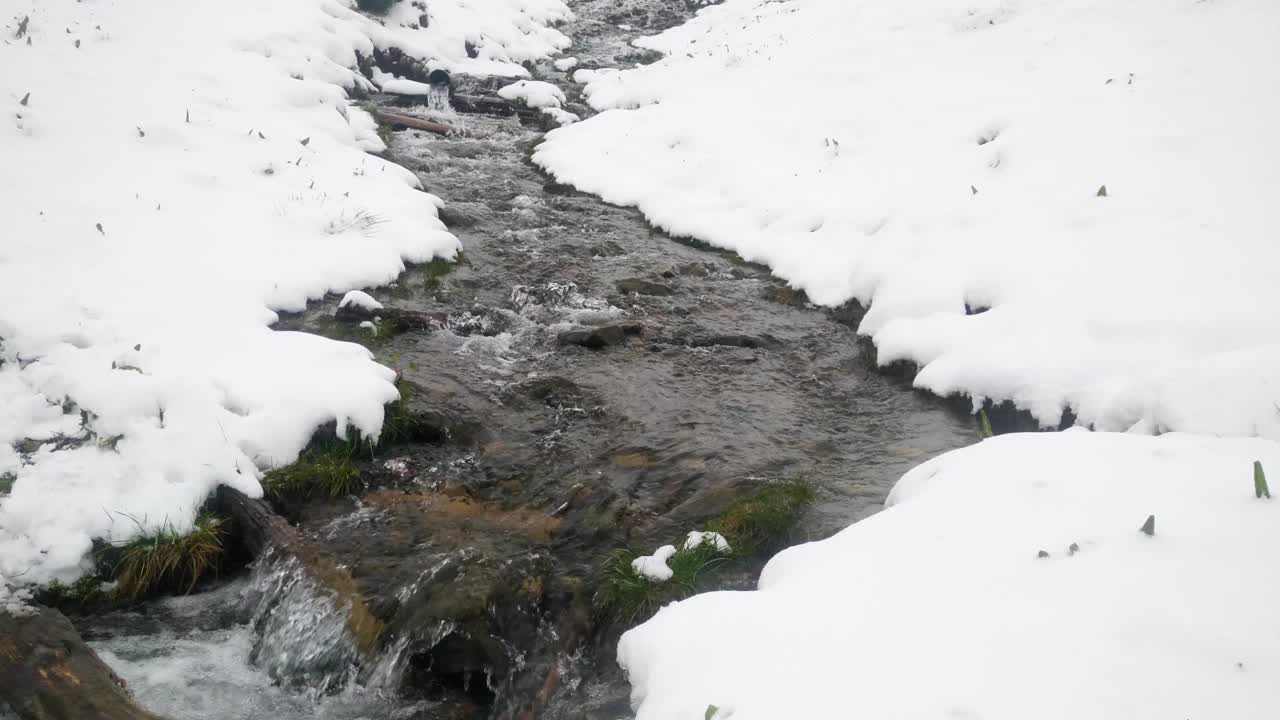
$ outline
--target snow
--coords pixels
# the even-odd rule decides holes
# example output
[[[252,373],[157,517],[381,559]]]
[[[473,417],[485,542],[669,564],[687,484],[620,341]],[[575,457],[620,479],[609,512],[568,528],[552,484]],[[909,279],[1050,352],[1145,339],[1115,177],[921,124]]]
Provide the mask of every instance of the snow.
[[[369,33],[381,47],[400,47],[409,56],[428,59],[428,68],[481,77],[488,75],[528,77],[529,73],[522,63],[543,60],[567,48],[572,41],[556,27],[573,19],[574,15],[563,0],[428,0],[426,13],[409,2],[400,2],[391,8],[383,24],[379,24]],[[476,57],[470,58],[467,52],[468,42],[473,46]],[[421,24],[423,13],[430,17],[425,28]]]
[[[580,121],[580,117],[575,114],[556,107],[546,107],[541,109],[542,114],[546,115],[554,120],[559,127]]]
[[[372,79],[382,92],[393,94],[423,96],[431,94],[431,86],[425,83],[402,78],[375,68],[372,73]]]
[[[573,72],[572,79],[575,83],[582,84],[589,84],[599,80],[617,75],[620,71],[614,68],[600,68],[596,69],[584,68]]]
[[[385,149],[372,118],[349,102],[346,89],[373,87],[353,71],[357,56],[394,43],[436,65],[515,76],[528,73],[519,63],[557,54],[569,41],[550,25],[572,17],[561,0],[432,0],[431,10],[441,21],[424,30],[373,21],[335,0],[221,0],[216,3],[56,3],[4,0],[0,72],[0,192],[5,208],[0,244],[0,477],[14,480],[10,495],[0,498],[0,597],[5,587],[75,579],[95,537],[118,543],[166,523],[185,530],[210,491],[221,482],[258,496],[260,469],[292,461],[317,426],[329,421],[376,437],[386,403],[397,398],[393,374],[361,346],[270,328],[279,311],[296,311],[325,293],[389,283],[410,263],[453,257],[460,245],[437,218],[436,199],[422,192],[414,174],[366,153]],[[464,36],[480,47],[477,59],[467,57]],[[26,39],[16,39],[19,20],[29,16]]]
[[[1252,462],[1280,468],[1280,444],[1260,439],[1219,439],[1180,434],[1157,437],[1074,430],[1059,434],[1004,435],[930,460],[903,476],[891,494],[889,508],[826,540],[786,549],[765,567],[757,591],[708,593],[667,606],[645,624],[626,633],[619,643],[619,660],[628,671],[639,720],[701,720],[709,704],[737,720],[838,717],[957,718],[1064,720],[1083,718],[1222,718],[1258,720],[1280,717],[1280,618],[1274,611],[1280,592],[1274,549],[1280,545],[1280,503],[1253,497]],[[1154,537],[1138,531],[1149,513],[1157,517]]]
[[[664,545],[655,550],[652,555],[639,557],[632,561],[632,568],[638,574],[654,582],[664,582],[670,580],[673,575],[673,571],[667,564],[667,560],[677,553],[677,549],[672,545]]]
[[[567,72],[576,67],[579,63],[579,59],[575,57],[567,57],[553,61],[553,67],[557,70],[563,72]]]
[[[574,77],[599,115],[550,133],[534,160],[564,182],[618,204],[637,206],[653,223],[675,235],[691,236],[765,264],[819,304],[838,305],[852,299],[870,307],[859,329],[875,341],[881,364],[903,359],[920,365],[915,385],[942,394],[1012,402],[1054,427],[1071,411],[1079,422],[1101,430],[1280,436],[1280,247],[1273,234],[1280,221],[1280,170],[1265,158],[1280,157],[1280,4],[1269,0],[1124,2],[1032,0],[959,4],[946,0],[842,2],[726,0],[680,27],[634,43],[668,55],[655,64],[620,72],[577,70]]]
[[[683,550],[690,550],[699,547],[704,543],[712,543],[718,552],[727,552],[731,551],[731,547],[727,540],[719,533],[711,531],[690,531],[683,546]]]
[[[341,309],[349,306],[371,311],[382,309],[383,305],[366,292],[358,290],[353,290],[346,293],[339,303],[338,308]]]
[[[498,95],[504,99],[511,101],[521,101],[531,108],[559,108],[565,103],[566,99],[562,90],[549,82],[541,81],[521,80],[503,87],[498,91]]]

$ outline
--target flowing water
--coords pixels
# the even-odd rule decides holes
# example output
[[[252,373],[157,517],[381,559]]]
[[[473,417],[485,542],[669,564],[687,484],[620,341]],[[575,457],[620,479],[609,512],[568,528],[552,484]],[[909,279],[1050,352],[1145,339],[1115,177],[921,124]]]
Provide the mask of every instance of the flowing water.
[[[874,370],[844,313],[814,307],[758,266],[674,240],[650,228],[636,211],[605,204],[550,181],[527,160],[543,129],[538,115],[456,113],[437,97],[379,100],[459,129],[447,137],[412,130],[396,132],[391,153],[448,204],[442,216],[464,243],[465,259],[444,278],[433,268],[412,268],[391,288],[372,291],[386,306],[432,319],[416,329],[370,337],[365,329],[335,320],[333,297],[281,325],[360,340],[415,386],[414,405],[430,414],[440,437],[385,452],[361,466],[370,490],[365,497],[299,507],[290,519],[348,570],[373,613],[386,622],[378,659],[362,660],[332,599],[286,562],[263,562],[249,578],[202,594],[81,621],[86,635],[148,708],[173,718],[301,718],[620,717],[626,715],[626,686],[605,642],[592,639],[577,611],[601,555],[623,544],[650,548],[678,536],[743,492],[770,479],[805,476],[820,494],[802,529],[818,539],[878,510],[894,481],[915,463],[976,439],[972,420]],[[584,67],[626,67],[643,56],[625,42],[681,21],[690,4],[657,0],[582,0],[569,33]],[[493,98],[500,81],[454,77],[457,98]],[[533,73],[567,89],[571,111],[589,115],[572,83],[547,63]]]

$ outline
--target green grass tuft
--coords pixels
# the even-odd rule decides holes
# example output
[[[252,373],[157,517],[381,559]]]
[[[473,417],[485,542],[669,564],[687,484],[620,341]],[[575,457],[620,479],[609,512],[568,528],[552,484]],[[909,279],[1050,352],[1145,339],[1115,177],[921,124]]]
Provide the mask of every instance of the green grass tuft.
[[[6,495],[10,493],[17,479],[15,473],[4,473],[0,475],[0,495]]]
[[[113,592],[117,598],[134,600],[161,592],[174,592],[189,593],[203,577],[218,572],[224,553],[221,520],[211,515],[202,515],[188,534],[181,534],[170,524],[166,523],[160,530],[134,540],[118,549],[120,559],[115,563],[111,573],[117,583]]]
[[[768,484],[735,502],[724,512],[708,524],[706,529],[721,533],[731,545],[736,555],[743,557],[753,557],[773,553],[793,543],[795,527],[815,498],[815,490],[811,483],[802,479],[791,479]]]
[[[666,561],[674,576],[666,582],[654,582],[642,576],[632,568],[632,562],[645,553],[626,548],[615,551],[603,562],[598,572],[596,593],[593,597],[594,608],[605,624],[620,623],[630,626],[646,620],[665,604],[714,588],[723,566],[741,566],[742,561],[766,556],[792,543],[799,521],[816,496],[813,485],[802,479],[792,479],[768,484],[737,500],[723,513],[708,523],[705,529],[722,534],[732,547],[728,555],[717,550],[713,542],[705,542],[692,549],[683,549],[683,539],[675,544],[679,550]]]
[[[457,257],[453,260],[436,257],[421,267],[420,272],[423,277],[424,289],[431,291],[440,287],[443,277],[452,272],[463,259],[460,252]]]
[[[1265,497],[1270,500],[1271,496],[1263,467],[1261,461],[1255,461],[1253,465],[1254,473],[1254,482],[1255,496],[1260,499]]]
[[[294,463],[268,471],[263,477],[263,486],[266,493],[276,499],[338,498],[354,493],[360,488],[360,473],[352,461],[354,449],[353,443],[331,442],[305,451]]]
[[[665,582],[655,582],[637,573],[632,566],[633,561],[644,554],[629,548],[620,549],[609,555],[599,570],[598,587],[593,599],[596,611],[607,621],[635,625],[651,616],[661,607],[670,602],[688,597],[707,589],[713,570],[728,558],[716,550],[714,543],[704,543],[693,549],[681,549],[666,561],[674,576]]]

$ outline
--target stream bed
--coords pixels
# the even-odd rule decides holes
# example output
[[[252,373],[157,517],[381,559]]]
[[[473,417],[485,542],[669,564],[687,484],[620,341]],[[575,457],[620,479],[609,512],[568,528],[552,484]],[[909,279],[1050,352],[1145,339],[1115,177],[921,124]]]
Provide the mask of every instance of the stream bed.
[[[291,506],[286,516],[349,570],[372,613],[384,623],[378,659],[356,668],[342,636],[279,566],[262,565],[210,591],[76,620],[83,634],[125,680],[144,706],[167,717],[204,720],[317,718],[628,717],[627,686],[611,655],[614,635],[598,632],[589,613],[594,570],[611,550],[623,546],[650,549],[679,537],[748,491],[772,480],[804,477],[818,492],[796,540],[823,538],[878,510],[896,478],[928,457],[976,440],[974,419],[877,371],[855,334],[856,311],[817,309],[761,267],[655,232],[634,209],[615,207],[551,181],[527,160],[545,128],[536,116],[429,111],[410,98],[374,98],[460,129],[449,137],[409,129],[394,133],[390,157],[418,174],[427,190],[447,202],[441,216],[463,243],[465,257],[447,274],[437,264],[409,269],[392,287],[369,290],[385,306],[434,318],[432,327],[376,331],[334,319],[337,297],[329,297],[279,325],[365,343],[413,388],[410,404],[431,426],[421,438],[362,460],[363,496]],[[576,2],[577,20],[567,29],[583,67],[626,67],[643,58],[626,40],[679,23],[691,10],[683,1]],[[532,73],[565,89],[573,112],[589,114],[570,79],[547,62]],[[493,98],[503,81],[454,77],[455,94]]]

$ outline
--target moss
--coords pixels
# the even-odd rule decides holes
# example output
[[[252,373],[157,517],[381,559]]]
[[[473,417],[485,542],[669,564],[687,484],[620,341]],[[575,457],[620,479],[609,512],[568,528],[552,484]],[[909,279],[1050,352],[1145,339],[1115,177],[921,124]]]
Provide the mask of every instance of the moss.
[[[352,461],[352,457],[359,440],[351,443],[331,441],[306,450],[296,461],[288,465],[268,471],[263,477],[263,486],[266,493],[274,499],[338,498],[354,493],[360,488],[360,473]]]
[[[631,563],[643,554],[630,548],[623,548],[609,555],[600,568],[596,593],[593,598],[594,608],[604,621],[631,626],[648,619],[662,606],[672,601],[686,598],[711,588],[716,570],[727,558],[715,548],[714,543],[704,543],[694,549],[681,549],[667,560],[674,576],[668,581],[655,582],[637,573]]]
[[[17,479],[15,474],[11,473],[0,474],[0,495],[6,495],[10,493]]]
[[[409,382],[402,379],[396,383],[400,395],[399,399],[385,406],[382,432],[379,438],[378,447],[383,448],[405,443],[434,440],[437,430],[412,413],[410,408],[413,398],[414,388]]]
[[[107,596],[102,590],[102,579],[97,572],[90,572],[69,585],[55,580],[39,590],[35,598],[37,603],[62,610],[77,610],[100,603]]]
[[[422,276],[424,289],[431,291],[440,287],[444,277],[453,271],[464,259],[460,252],[453,261],[437,257],[420,267],[419,272]]]
[[[754,557],[773,553],[793,543],[795,529],[804,512],[813,502],[815,495],[813,485],[802,479],[792,479],[768,484],[735,502],[724,512],[707,525],[707,529],[719,532],[730,542],[737,556]]]
[[[191,531],[185,534],[179,533],[171,524],[103,554],[118,557],[111,565],[111,575],[117,583],[112,593],[118,599],[135,600],[162,592],[190,593],[201,579],[218,572],[224,555],[223,532],[220,519],[207,514],[198,518]]]

